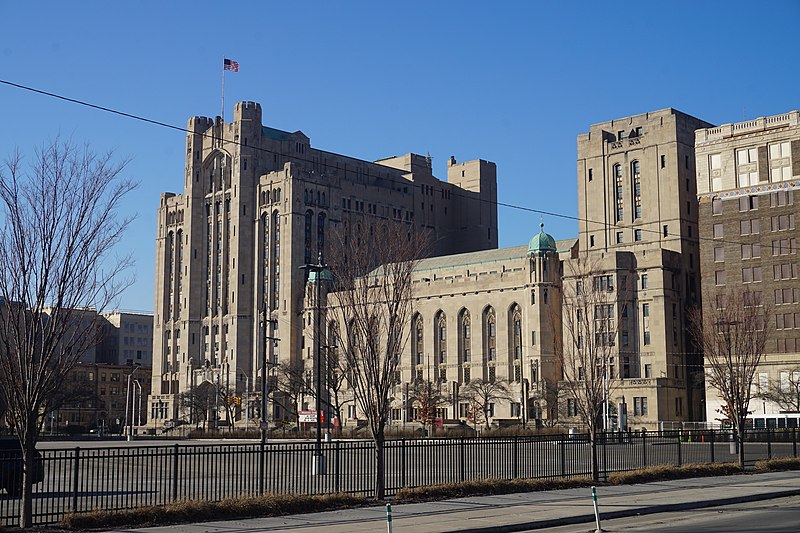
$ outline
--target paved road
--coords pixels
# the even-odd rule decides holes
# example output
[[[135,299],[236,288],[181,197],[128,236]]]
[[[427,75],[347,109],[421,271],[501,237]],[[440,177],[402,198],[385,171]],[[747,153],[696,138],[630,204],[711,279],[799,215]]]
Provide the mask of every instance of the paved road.
[[[728,533],[736,531],[751,533],[784,533],[800,531],[800,497],[793,496],[785,498],[692,510],[663,513],[603,521],[601,525],[604,531],[611,533],[619,532],[690,533]],[[595,532],[593,523],[532,530],[527,531],[554,533],[580,533]]]

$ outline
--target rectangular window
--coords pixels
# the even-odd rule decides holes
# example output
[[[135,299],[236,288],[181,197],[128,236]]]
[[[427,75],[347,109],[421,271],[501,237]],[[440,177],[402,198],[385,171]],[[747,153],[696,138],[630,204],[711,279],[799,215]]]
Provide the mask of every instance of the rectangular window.
[[[576,400],[574,399],[568,398],[567,401],[567,416],[569,417],[573,417],[578,416],[578,412]]]
[[[714,262],[724,262],[725,258],[725,254],[724,252],[725,250],[723,246],[719,246],[714,248]]]
[[[650,335],[650,331],[644,331],[643,334],[643,344],[646,345],[650,345],[651,339]]]
[[[709,167],[711,190],[714,191],[722,190],[722,175],[721,154],[711,154],[709,157]]]
[[[792,178],[791,155],[790,142],[786,141],[769,145],[769,154],[770,180],[773,182],[785,181]]]
[[[723,224],[719,223],[713,225],[713,238],[716,239],[722,239],[724,235],[723,226]]]
[[[712,199],[712,215],[719,215],[723,214],[723,203],[721,199],[716,197]]]
[[[643,304],[642,305],[642,314],[644,318],[649,317],[650,313],[649,314],[650,307],[649,303],[645,303]]]
[[[644,377],[647,378],[651,378],[652,376],[652,365],[650,364],[645,364],[644,367]]]
[[[736,150],[737,164],[738,184],[739,188],[758,184],[758,158],[757,154],[758,150],[755,148]]]
[[[634,397],[634,416],[645,416],[648,414],[647,403],[647,397]]]
[[[642,240],[642,230],[640,229],[635,229],[634,232],[634,240],[637,242]]]
[[[643,289],[647,289],[648,287],[648,275],[646,274],[642,274],[641,277],[641,288]]]
[[[747,220],[740,220],[740,235],[745,235],[756,234],[760,233],[760,219],[749,219]]]
[[[788,205],[793,205],[793,193],[792,189],[787,191],[782,191],[772,192],[770,195],[770,207],[782,207]]]
[[[715,285],[720,286],[724,286],[726,283],[726,272],[723,270],[719,271],[715,271]]]
[[[742,212],[758,209],[758,196],[751,195],[749,196],[744,196],[739,198],[739,211]]]
[[[775,216],[771,217],[771,231],[780,231],[791,230],[795,229],[795,218],[794,214],[789,214],[787,215],[783,215]]]
[[[619,243],[624,243],[623,232],[617,232],[616,235],[616,241],[619,245]]]

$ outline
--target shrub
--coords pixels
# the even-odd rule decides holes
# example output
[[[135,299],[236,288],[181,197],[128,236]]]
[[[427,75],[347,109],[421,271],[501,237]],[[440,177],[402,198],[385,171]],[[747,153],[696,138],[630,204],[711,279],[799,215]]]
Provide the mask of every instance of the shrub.
[[[481,495],[490,495],[553,490],[591,486],[593,482],[588,478],[517,479],[511,480],[491,479],[491,478],[448,484],[433,485],[411,488],[401,488],[396,495],[395,500],[399,502],[408,502],[425,501]]]
[[[61,527],[78,530],[132,526],[147,526],[208,521],[225,517],[226,520],[239,518],[279,516],[293,514],[316,512],[364,506],[372,503],[365,498],[347,494],[332,494],[316,496],[307,496],[276,494],[266,494],[259,497],[229,499],[216,502],[198,500],[178,502],[162,506],[152,506],[120,511],[97,511],[68,514],[62,520]]]
[[[762,460],[755,462],[755,470],[763,472],[785,471],[790,470],[800,470],[800,458],[779,458],[781,459]]]
[[[612,485],[632,484],[643,483],[662,480],[679,479],[694,477],[723,476],[743,473],[736,463],[716,463],[714,464],[687,464],[680,467],[669,465],[660,465],[638,470],[609,474],[608,483]]]

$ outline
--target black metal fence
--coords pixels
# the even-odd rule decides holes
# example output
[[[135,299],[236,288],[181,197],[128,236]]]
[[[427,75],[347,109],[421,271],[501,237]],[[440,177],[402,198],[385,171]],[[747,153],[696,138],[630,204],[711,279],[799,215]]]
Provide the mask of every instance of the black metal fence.
[[[314,442],[293,443],[130,446],[42,450],[43,480],[34,486],[34,521],[38,524],[56,523],[66,513],[99,509],[120,510],[185,500],[217,500],[270,493],[317,494],[340,492],[371,495],[375,484],[375,452],[371,441],[340,440],[323,443],[325,475],[315,474]],[[386,493],[390,496],[402,488],[489,478],[503,479],[590,476],[591,449],[586,434],[555,436],[525,436],[494,438],[394,440],[386,442]],[[607,434],[601,441],[599,451],[601,475],[656,465],[673,465],[738,461],[730,432],[708,430],[628,434]],[[750,430],[744,443],[746,462],[781,457],[797,457],[797,430]],[[20,502],[14,483],[19,483],[19,458],[0,457],[0,514],[0,527],[16,524]]]

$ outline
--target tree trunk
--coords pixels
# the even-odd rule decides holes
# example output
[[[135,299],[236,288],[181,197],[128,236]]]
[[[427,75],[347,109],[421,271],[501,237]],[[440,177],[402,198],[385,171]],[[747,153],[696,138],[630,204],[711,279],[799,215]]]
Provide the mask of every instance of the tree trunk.
[[[385,456],[384,454],[385,438],[384,434],[374,435],[374,447],[376,455],[376,468],[375,491],[375,499],[379,501],[383,500],[385,496]]]
[[[19,521],[19,527],[25,531],[33,526],[32,517],[32,510],[33,496],[32,492],[33,480],[33,473],[35,468],[36,454],[35,448],[36,438],[35,431],[36,417],[35,415],[28,418],[27,425],[22,436],[23,467],[21,503]]]
[[[598,445],[597,438],[598,436],[597,431],[594,427],[589,429],[589,434],[591,450],[591,471],[592,479],[595,483],[599,481],[599,468]]]
[[[738,447],[739,465],[742,470],[744,470],[745,466],[744,436],[745,431],[743,426],[740,426],[736,432],[736,437],[738,440]]]

